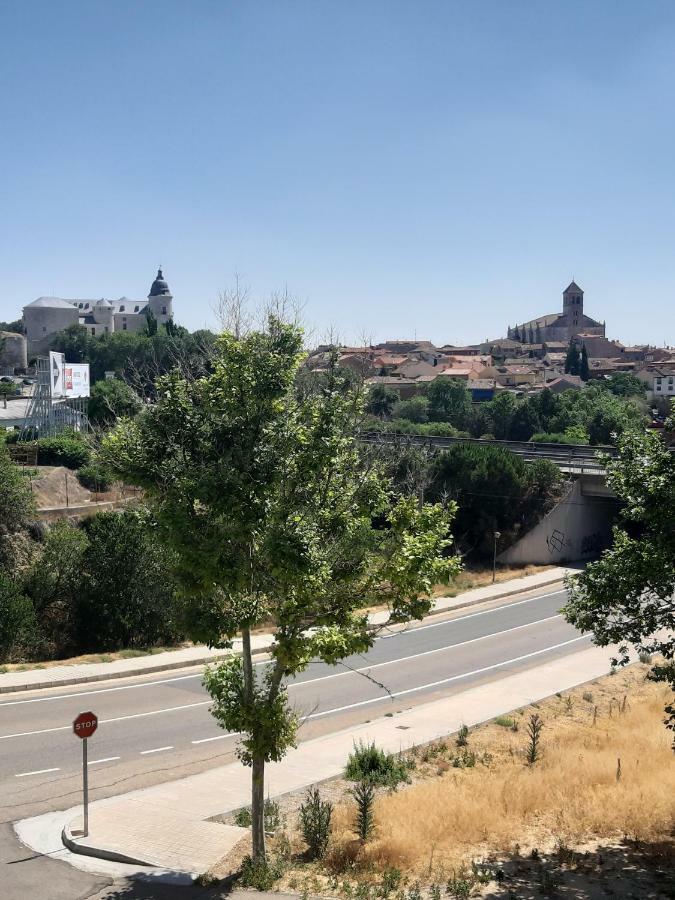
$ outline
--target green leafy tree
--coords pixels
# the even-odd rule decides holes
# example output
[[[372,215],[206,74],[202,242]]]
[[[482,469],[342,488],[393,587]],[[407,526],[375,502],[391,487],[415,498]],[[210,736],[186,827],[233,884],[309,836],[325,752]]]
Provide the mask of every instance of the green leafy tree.
[[[15,653],[22,650],[26,644],[31,642],[36,625],[34,612],[29,598],[23,593],[20,583],[0,570],[0,662],[12,659]]]
[[[463,551],[479,558],[488,558],[493,551],[493,531],[502,532],[501,547],[505,548],[519,535],[534,525],[551,507],[561,492],[561,475],[553,464],[545,460],[528,464],[515,454],[500,446],[468,444],[458,444],[437,455],[432,464],[427,495],[430,499],[440,500],[445,497],[455,500],[459,506],[454,528],[457,540]]]
[[[416,396],[406,400],[401,400],[396,403],[393,409],[393,414],[394,418],[398,418],[405,419],[411,422],[419,424],[426,423],[429,417],[428,413],[429,405],[427,398],[422,396]]]
[[[17,385],[12,382],[0,382],[0,396],[4,402],[4,408],[7,409],[7,398],[10,396],[17,396]]]
[[[471,410],[471,396],[464,383],[456,379],[450,379],[443,377],[437,377],[427,388],[426,396],[428,401],[428,412],[430,420],[447,422],[459,429],[464,429],[469,421]]]
[[[384,385],[376,385],[371,388],[368,396],[367,411],[372,415],[387,419],[391,418],[392,412],[395,405],[400,399],[398,392]]]
[[[374,602],[389,604],[391,623],[421,617],[429,610],[431,585],[449,579],[460,567],[457,558],[446,556],[453,506],[421,505],[414,499],[396,498],[377,460],[365,464],[355,435],[362,415],[362,401],[332,366],[317,391],[297,391],[296,379],[303,356],[301,331],[270,316],[267,331],[220,338],[212,373],[188,382],[175,373],[159,381],[157,402],[133,421],[123,420],[105,442],[109,462],[127,479],[142,486],[154,502],[165,537],[177,553],[177,572],[189,600],[186,612],[192,637],[214,646],[227,646],[237,633],[242,636],[243,654],[207,671],[205,683],[214,700],[212,712],[223,727],[242,734],[239,756],[252,770],[252,845],[254,861],[265,861],[263,805],[265,762],[279,760],[296,741],[297,718],[288,703],[285,681],[317,658],[331,665],[372,645],[375,635],[362,609]],[[263,621],[274,629],[270,666],[260,669],[253,666],[250,632]]]
[[[8,450],[4,442],[0,441],[0,540],[6,534],[15,532],[22,528],[34,513],[35,509],[28,480],[21,473],[20,469],[11,462]]]
[[[645,393],[645,384],[636,376],[631,373],[618,373],[606,379],[598,382],[599,386],[605,388],[617,396],[629,397],[633,396],[638,397],[644,397]]]
[[[587,350],[585,344],[582,347],[579,363],[579,374],[583,382],[587,382],[590,377],[589,363]]]
[[[178,634],[175,582],[171,572],[171,555],[157,538],[157,528],[151,516],[145,510],[126,510],[121,513],[113,512],[102,513],[86,521],[84,525],[87,541],[82,557],[82,577],[75,608],[75,639],[81,651],[109,651],[130,647],[143,647],[174,641]]]
[[[492,424],[490,431],[498,440],[504,440],[508,439],[511,428],[511,423],[517,407],[517,402],[513,394],[507,391],[502,391],[495,396],[493,400],[486,404]]]
[[[529,441],[533,434],[538,431],[541,426],[541,422],[535,406],[528,401],[530,400],[525,400],[518,405],[512,417],[509,432],[509,439],[516,441]]]
[[[91,389],[91,394],[88,407],[88,415],[92,424],[108,427],[122,416],[132,417],[138,413],[142,406],[142,402],[132,387],[122,380],[115,378],[99,380]]]
[[[9,332],[13,333],[24,334],[25,332],[22,318],[14,321],[6,322],[4,321],[0,322],[0,332]]]
[[[569,579],[570,599],[563,612],[568,621],[584,632],[592,633],[594,642],[599,646],[620,645],[617,662],[627,664],[631,645],[638,652],[661,655],[666,662],[654,665],[652,677],[669,683],[675,689],[675,543],[675,454],[670,452],[660,435],[650,432],[629,431],[619,438],[617,458],[606,460],[607,482],[623,503],[622,520],[614,529],[614,543],[598,561],[589,564],[583,572]],[[675,703],[667,707],[670,727],[675,731]]]

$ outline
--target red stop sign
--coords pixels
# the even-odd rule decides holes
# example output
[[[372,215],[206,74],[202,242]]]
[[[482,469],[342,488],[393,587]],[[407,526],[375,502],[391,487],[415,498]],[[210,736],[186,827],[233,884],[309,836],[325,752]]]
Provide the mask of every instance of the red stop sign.
[[[73,733],[82,739],[91,737],[96,730],[98,725],[98,721],[97,717],[92,711],[80,713],[73,722]]]

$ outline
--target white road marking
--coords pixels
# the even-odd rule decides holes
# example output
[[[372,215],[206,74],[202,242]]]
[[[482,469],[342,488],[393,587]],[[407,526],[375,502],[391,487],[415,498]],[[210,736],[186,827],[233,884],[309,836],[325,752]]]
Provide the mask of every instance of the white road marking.
[[[166,746],[162,747],[156,748],[140,751],[140,755],[144,755],[162,752],[174,749],[174,746]]]
[[[396,698],[419,691],[439,686],[519,662],[546,652],[552,651],[588,638],[583,635],[545,648],[488,666],[466,672],[440,680],[400,691],[390,693],[366,700],[312,714],[306,717],[307,720],[323,717],[330,714]],[[240,733],[228,733],[214,737],[192,741],[193,744],[197,744],[224,739],[235,736]]]
[[[300,687],[317,682],[369,671],[373,669],[402,662],[407,661],[443,651],[452,650],[474,643],[545,622],[551,619],[560,618],[560,613],[543,619],[510,628],[500,632],[491,633],[461,642],[427,651],[378,663],[369,664],[361,667],[289,684],[289,689]],[[166,708],[104,719],[99,719],[99,724],[104,724],[130,720],[203,706],[211,704],[212,700],[208,700]],[[31,736],[68,730],[72,728],[71,724],[34,731],[4,735],[0,735],[0,740]],[[497,667],[506,663],[497,663]]]
[[[92,765],[114,761],[118,760],[122,757],[118,756],[114,756],[112,757],[104,758],[96,760],[92,760],[88,762],[88,765]]]
[[[391,692],[386,696],[382,696],[309,715],[306,719],[312,719],[382,701],[388,697],[392,699],[423,690],[439,686],[499,668],[528,659],[559,648],[584,640],[588,640],[588,636],[584,635],[524,655],[433,682],[396,692]]]
[[[15,777],[24,777],[60,771],[60,768],[48,768],[48,769],[32,771],[31,772],[21,773],[15,774]]]
[[[105,688],[35,698],[5,701],[0,700],[0,708],[17,705],[55,701],[77,697],[95,696],[99,694],[137,689],[178,682],[202,677],[201,673],[192,674],[148,681],[130,685],[121,685]],[[413,635],[419,631],[439,627],[453,625],[459,622],[480,616],[488,615],[566,592],[561,590],[519,601],[503,604],[488,610],[481,611],[450,619],[400,630],[392,634],[379,636],[376,640],[387,640],[400,635]],[[256,666],[264,665],[266,661],[259,661]],[[496,632],[492,634],[500,634],[503,632]],[[191,666],[187,663],[186,668]]]

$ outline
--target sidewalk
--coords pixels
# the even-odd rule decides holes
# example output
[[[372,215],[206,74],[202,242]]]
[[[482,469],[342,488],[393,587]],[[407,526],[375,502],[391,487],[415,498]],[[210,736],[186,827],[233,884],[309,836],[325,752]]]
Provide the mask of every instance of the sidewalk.
[[[85,840],[76,833],[82,829],[81,806],[57,815],[50,814],[16,823],[20,839],[39,852],[45,852],[44,835],[47,820],[52,831],[62,824],[65,844],[77,852],[104,859],[133,862],[184,873],[201,874],[223,857],[247,832],[242,829],[207,820],[250,803],[250,771],[236,762],[193,776],[90,804],[90,836]],[[374,741],[388,753],[432,741],[458,730],[462,723],[472,726],[608,673],[608,649],[592,647],[523,671],[512,672],[459,693],[348,729],[303,742],[280,762],[267,766],[267,791],[271,798],[340,775],[355,741]],[[92,861],[69,855],[68,861],[91,869]],[[51,834],[51,842],[54,846],[57,835]]]
[[[241,651],[241,640],[235,640],[232,650],[211,650],[204,645],[168,651],[146,656],[101,663],[85,663],[9,672],[0,675],[0,694],[25,690],[32,690],[71,685],[108,679],[129,677],[206,664]],[[514,579],[465,592],[453,598],[436,598],[431,615],[447,612],[553,585],[561,582],[566,574],[575,570],[563,567],[557,567],[537,574]],[[272,634],[253,635],[252,641],[254,652],[262,653],[272,644]],[[381,624],[386,621],[388,615],[386,611],[371,613],[369,619],[374,624]]]

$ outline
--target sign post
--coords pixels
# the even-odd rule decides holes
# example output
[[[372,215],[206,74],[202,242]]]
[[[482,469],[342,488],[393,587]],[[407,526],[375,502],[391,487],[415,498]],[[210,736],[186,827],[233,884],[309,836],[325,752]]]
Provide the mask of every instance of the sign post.
[[[88,738],[93,735],[97,728],[98,724],[97,716],[92,712],[88,712],[80,713],[73,722],[73,733],[82,739],[83,789],[83,836],[88,837],[88,747],[87,749]]]

